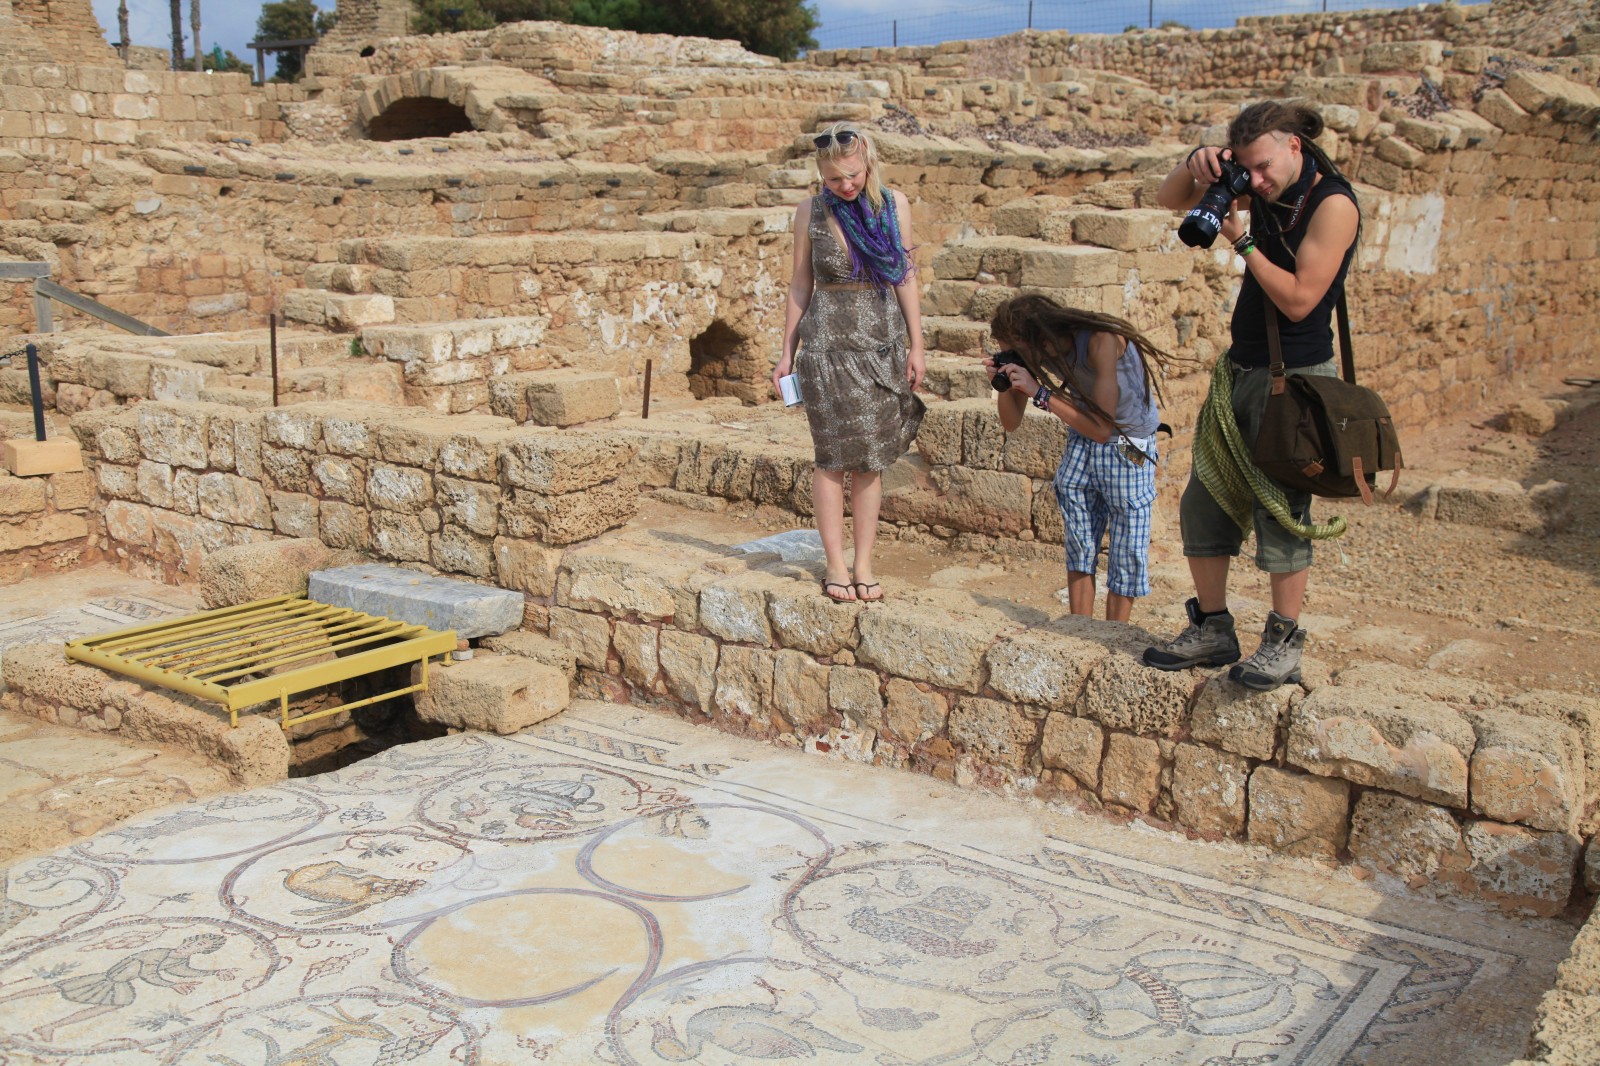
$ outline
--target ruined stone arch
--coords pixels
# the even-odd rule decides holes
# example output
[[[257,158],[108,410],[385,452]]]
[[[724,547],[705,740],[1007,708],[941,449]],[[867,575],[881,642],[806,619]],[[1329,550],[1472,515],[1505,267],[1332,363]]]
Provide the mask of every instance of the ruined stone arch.
[[[361,129],[373,140],[391,140],[443,135],[470,130],[497,131],[517,128],[513,120],[495,104],[499,93],[476,84],[485,77],[485,70],[440,67],[403,74],[358,78],[357,115]],[[489,77],[501,72],[488,67]]]

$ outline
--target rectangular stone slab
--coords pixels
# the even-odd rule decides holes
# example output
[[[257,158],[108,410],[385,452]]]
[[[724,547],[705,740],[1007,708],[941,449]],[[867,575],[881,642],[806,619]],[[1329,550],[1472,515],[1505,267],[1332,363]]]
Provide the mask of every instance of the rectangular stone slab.
[[[312,572],[309,577],[309,598],[325,604],[358,610],[440,630],[453,630],[463,639],[505,633],[522,625],[524,602],[523,593],[378,564],[366,564]]]

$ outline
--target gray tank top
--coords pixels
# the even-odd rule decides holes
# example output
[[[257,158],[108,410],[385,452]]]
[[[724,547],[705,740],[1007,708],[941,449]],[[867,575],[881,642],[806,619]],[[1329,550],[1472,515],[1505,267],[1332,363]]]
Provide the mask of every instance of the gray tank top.
[[[1160,419],[1153,393],[1147,396],[1142,362],[1137,349],[1130,340],[1116,363],[1116,369],[1119,394],[1114,418],[1124,434],[1136,438],[1148,438],[1155,435]],[[1093,332],[1085,330],[1076,333],[1074,370],[1085,389],[1093,391],[1096,376],[1088,358],[1088,346]]]

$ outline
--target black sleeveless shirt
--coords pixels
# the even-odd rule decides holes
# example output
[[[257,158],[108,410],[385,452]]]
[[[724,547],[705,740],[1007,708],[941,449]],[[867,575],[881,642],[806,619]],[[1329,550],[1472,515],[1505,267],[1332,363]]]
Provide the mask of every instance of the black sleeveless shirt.
[[[1346,196],[1360,208],[1351,186],[1341,178],[1325,174],[1309,190],[1297,224],[1288,233],[1277,234],[1293,214],[1293,202],[1263,206],[1273,213],[1278,225],[1274,228],[1263,218],[1252,218],[1251,230],[1256,239],[1257,254],[1265,254],[1269,262],[1293,273],[1295,266],[1295,256],[1309,228],[1310,221],[1323,201],[1334,196]],[[1324,297],[1302,321],[1294,322],[1280,312],[1278,319],[1284,361],[1287,367],[1307,367],[1330,360],[1335,353],[1331,324],[1333,311],[1342,290],[1355,247],[1354,239]],[[1241,366],[1265,367],[1271,362],[1263,308],[1268,305],[1263,289],[1247,268],[1232,319],[1230,359]]]

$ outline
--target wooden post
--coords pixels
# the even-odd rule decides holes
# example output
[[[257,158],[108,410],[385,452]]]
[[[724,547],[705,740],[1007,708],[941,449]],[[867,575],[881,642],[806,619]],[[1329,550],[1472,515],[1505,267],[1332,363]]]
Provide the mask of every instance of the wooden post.
[[[652,367],[653,361],[647,358],[645,367],[643,391],[643,399],[642,418],[647,420],[649,416],[651,385]]]

